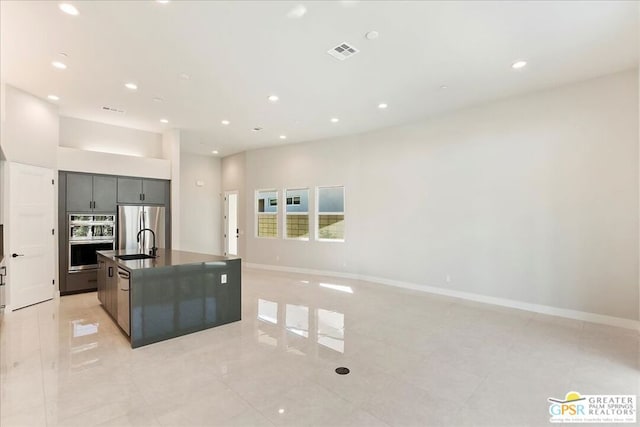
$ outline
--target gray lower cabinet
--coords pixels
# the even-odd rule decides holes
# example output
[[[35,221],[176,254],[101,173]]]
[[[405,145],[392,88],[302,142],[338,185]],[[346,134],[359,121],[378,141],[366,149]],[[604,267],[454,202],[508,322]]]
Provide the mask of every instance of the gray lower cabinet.
[[[75,213],[92,212],[115,212],[117,205],[116,199],[117,183],[117,177],[76,173],[67,173],[66,180],[66,211]]]
[[[61,292],[68,293],[75,293],[83,291],[92,290],[96,288],[98,279],[96,272],[96,270],[90,270],[88,271],[79,271],[66,274],[66,280],[64,289],[61,289]]]
[[[118,203],[137,204],[142,204],[165,205],[167,200],[168,182],[164,180],[118,177]]]
[[[97,291],[99,300],[107,312],[115,319],[117,319],[117,266],[115,262],[99,254],[98,255],[97,289]]]

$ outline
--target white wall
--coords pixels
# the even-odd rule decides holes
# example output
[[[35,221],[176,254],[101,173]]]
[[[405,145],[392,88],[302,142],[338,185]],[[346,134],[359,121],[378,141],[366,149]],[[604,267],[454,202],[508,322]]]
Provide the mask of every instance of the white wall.
[[[243,202],[247,197],[245,186],[246,162],[246,153],[242,152],[222,159],[222,192],[238,192],[238,240],[238,255],[244,258],[246,251],[246,230],[247,228],[246,219],[253,220],[247,214],[246,206]]]
[[[82,150],[65,147],[58,147],[57,152],[57,165],[60,170],[67,171],[95,173],[163,179],[171,179],[171,161],[163,159],[150,158]]]
[[[245,165],[246,251],[244,258],[246,262],[351,273],[629,319],[638,319],[638,238],[639,234],[638,117],[638,70],[634,70],[455,112],[418,123],[365,134],[247,152]],[[255,238],[253,190],[261,188],[310,187],[337,184],[346,185],[346,243],[333,243],[262,239]]]
[[[3,112],[2,116],[0,144],[8,161],[49,168],[56,169],[56,152],[58,144],[59,123],[58,116],[58,110],[56,106],[30,94],[9,85],[3,85]]]
[[[172,129],[164,132],[162,136],[162,146],[163,158],[170,160],[170,170],[171,186],[170,190],[171,210],[172,249],[177,250],[181,249],[181,226],[180,186],[181,146],[181,140],[182,132],[178,129]]]
[[[181,209],[180,226],[180,250],[222,255],[223,251],[222,244],[222,225],[221,182],[221,162],[219,158],[183,153],[181,154],[180,173],[180,205]],[[198,185],[199,180],[202,185]]]
[[[90,121],[69,117],[60,116],[60,146],[90,151],[159,159],[163,158],[161,134]]]

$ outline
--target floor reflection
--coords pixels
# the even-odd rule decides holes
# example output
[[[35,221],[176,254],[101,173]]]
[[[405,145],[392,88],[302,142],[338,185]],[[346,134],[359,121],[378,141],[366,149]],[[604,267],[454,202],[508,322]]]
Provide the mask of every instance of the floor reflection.
[[[71,332],[69,349],[70,359],[70,369],[83,369],[95,363],[99,362],[99,345],[97,341],[86,342],[91,339],[90,335],[95,335],[96,340],[99,329],[99,322],[88,322],[83,319],[79,319],[70,321]]]
[[[317,309],[318,329],[318,335],[317,342],[322,345],[340,353],[344,353],[344,314],[338,312],[321,309]]]
[[[287,337],[287,332],[306,339],[311,338],[307,343],[316,343],[325,348],[343,354],[345,350],[345,313],[321,308],[314,308],[306,305],[282,303],[284,307],[273,301],[257,298],[257,320],[272,325],[281,325],[277,333],[269,333],[258,325],[257,341],[262,344],[277,347],[281,346],[290,352],[304,354],[300,347],[289,345],[292,337]],[[320,287],[329,288],[349,293],[353,292],[349,286],[344,286],[320,283]],[[308,285],[308,281],[302,281]]]

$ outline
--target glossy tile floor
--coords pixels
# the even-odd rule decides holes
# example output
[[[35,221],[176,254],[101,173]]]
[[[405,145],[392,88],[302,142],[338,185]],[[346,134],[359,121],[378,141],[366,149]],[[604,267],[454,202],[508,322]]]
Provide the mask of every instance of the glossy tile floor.
[[[639,394],[639,338],[637,332],[462,301],[357,281],[250,270],[244,270],[243,321],[134,350],[98,303],[95,293],[65,297],[5,315],[1,330],[1,426],[48,426],[209,425],[240,426],[303,425],[332,426],[439,425],[548,425],[548,397],[562,397],[572,389],[584,394]],[[341,365],[351,369],[351,374],[339,376],[333,370]]]

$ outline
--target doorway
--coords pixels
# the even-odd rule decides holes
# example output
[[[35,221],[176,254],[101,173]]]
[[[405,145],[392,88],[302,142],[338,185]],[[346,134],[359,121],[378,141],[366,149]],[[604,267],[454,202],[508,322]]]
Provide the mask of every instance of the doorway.
[[[225,256],[238,256],[238,240],[239,236],[238,219],[238,191],[230,191],[225,193],[225,205],[224,220]]]
[[[7,163],[9,175],[8,184],[8,200],[9,220],[7,225],[8,243],[9,302],[12,310],[14,310],[54,298],[56,272],[54,258],[56,238],[54,234],[54,216],[55,196],[53,170],[34,166],[11,162]]]

